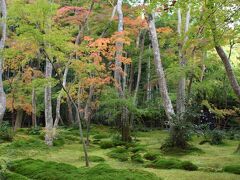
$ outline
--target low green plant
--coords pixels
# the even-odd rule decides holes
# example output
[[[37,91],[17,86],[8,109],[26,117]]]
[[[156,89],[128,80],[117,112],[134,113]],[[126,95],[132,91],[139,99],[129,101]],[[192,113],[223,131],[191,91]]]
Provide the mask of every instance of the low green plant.
[[[100,144],[100,148],[105,149],[111,148],[115,146],[114,145],[112,141],[101,141]]]
[[[131,157],[131,161],[137,163],[144,163],[144,161],[141,155],[137,153],[135,155],[134,153]]]
[[[118,147],[114,149],[108,153],[108,156],[112,158],[116,159],[120,161],[128,161],[129,157],[129,153],[127,149],[123,147]]]
[[[28,129],[27,134],[30,135],[40,135],[41,133],[41,128],[39,127],[34,127],[36,128],[32,128]]]
[[[14,161],[8,164],[8,169],[14,173],[18,173],[30,179],[49,180],[55,180],[59,179],[64,180],[77,180],[81,179],[102,180],[124,180],[128,179],[135,180],[155,180],[159,179],[157,176],[151,173],[143,171],[131,170],[126,170],[112,169],[109,165],[105,164],[100,164],[91,168],[78,168],[69,164],[53,162],[39,160],[27,159],[20,160]]]
[[[239,164],[237,165],[229,165],[224,167],[223,170],[223,171],[236,174],[240,174],[240,165]]]
[[[149,153],[145,153],[143,157],[147,160],[154,161],[152,160],[156,160],[159,155],[159,154],[151,152],[147,152]]]
[[[106,160],[102,157],[98,156],[88,156],[90,162],[103,162]],[[83,156],[79,159],[84,160],[85,160],[85,157]]]
[[[209,142],[213,145],[216,145],[223,144],[224,135],[223,131],[217,130],[213,130],[211,133],[211,142]]]
[[[93,136],[93,138],[98,140],[108,138],[110,136],[107,134],[97,134]]]
[[[53,142],[53,146],[61,147],[62,146],[65,144],[65,139],[63,137],[59,136],[58,136],[54,138]]]
[[[171,158],[171,159],[170,159],[161,158],[157,159],[151,163],[146,166],[149,167],[160,169],[182,169],[190,171],[194,171],[198,169],[198,167],[194,164],[188,161],[179,161],[181,160]]]
[[[0,126],[0,143],[6,141],[12,141],[14,136],[13,130],[12,129],[9,125],[9,123],[4,121]]]

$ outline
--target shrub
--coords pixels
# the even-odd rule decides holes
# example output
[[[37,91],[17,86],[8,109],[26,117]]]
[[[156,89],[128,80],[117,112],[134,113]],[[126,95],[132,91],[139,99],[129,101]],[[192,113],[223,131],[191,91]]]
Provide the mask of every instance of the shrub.
[[[190,171],[194,171],[198,169],[198,168],[199,167],[194,164],[188,161],[184,161],[180,163],[180,165],[179,169],[182,169]]]
[[[142,151],[145,151],[144,147],[140,146],[138,146],[130,148],[130,151],[134,153]]]
[[[149,153],[145,153],[143,157],[146,159],[151,161],[156,160],[159,155],[160,154],[155,153],[147,152]]]
[[[65,144],[65,139],[63,137],[59,136],[58,136],[54,138],[53,142],[53,146],[61,147],[62,146]]]
[[[223,171],[236,174],[240,174],[240,165],[239,164],[237,165],[229,165],[224,167],[223,170]]]
[[[30,135],[40,135],[41,133],[41,128],[39,127],[34,127],[36,128],[32,128],[28,129],[27,134]]]
[[[193,171],[198,169],[198,167],[192,163],[188,161],[181,161],[177,159],[161,159],[163,158],[155,160],[153,163],[148,164],[147,167],[151,167],[159,169],[182,169],[190,171]]]
[[[139,154],[135,154],[131,156],[132,163],[133,162],[140,163],[144,163],[144,161],[141,155]]]
[[[13,139],[14,134],[12,129],[9,125],[8,122],[2,122],[2,124],[0,126],[0,141],[4,142],[5,141],[12,141]]]
[[[102,162],[106,160],[102,157],[98,156],[88,156],[89,160],[89,161],[94,162]],[[79,159],[84,160],[85,160],[85,157],[83,156]]]
[[[216,145],[223,144],[223,140],[224,136],[223,132],[219,130],[213,130],[211,134],[211,142],[209,142],[213,145]]]
[[[37,139],[34,139],[30,138],[32,139],[22,140],[18,140],[14,141],[6,147],[13,149],[15,148],[16,150],[16,148],[19,149],[42,149],[47,147],[43,142]]]
[[[3,180],[28,180],[28,178],[19,174],[10,172],[0,172],[0,179]]]
[[[108,153],[108,156],[112,158],[116,159],[120,161],[128,161],[129,155],[128,151],[126,151],[128,150],[122,147],[119,147],[115,149]]]
[[[78,168],[74,166],[63,163],[50,162],[38,160],[28,159],[24,159],[22,160],[18,160],[8,164],[8,169],[14,172],[14,173],[18,173],[30,179],[49,180],[59,180],[57,179],[66,180],[77,180],[81,179],[102,180],[116,180],[114,179],[123,180],[129,179],[134,180],[155,180],[159,179],[157,176],[151,173],[143,171],[131,170],[121,170],[112,168],[108,165],[104,164],[100,164],[94,167],[90,168]]]
[[[114,145],[112,141],[104,141],[100,142],[100,148],[105,149],[111,148],[115,146]]]
[[[97,134],[92,137],[97,140],[98,140],[106,138],[110,137],[109,136],[108,134]]]

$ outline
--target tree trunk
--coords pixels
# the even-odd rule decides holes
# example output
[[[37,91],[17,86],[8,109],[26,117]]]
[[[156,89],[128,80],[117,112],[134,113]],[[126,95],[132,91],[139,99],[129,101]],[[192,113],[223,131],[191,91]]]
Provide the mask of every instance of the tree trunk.
[[[211,21],[210,24],[213,38],[215,47],[215,49],[217,53],[221,59],[224,65],[226,72],[228,78],[230,82],[230,84],[234,92],[240,101],[240,87],[238,83],[234,73],[231,65],[230,60],[223,49],[220,44],[220,39],[222,38],[217,29],[216,20],[215,16],[213,14],[213,17],[209,20]],[[212,11],[214,11],[214,8],[217,8],[215,7],[214,6],[214,1],[212,0],[210,0],[207,5],[208,9]]]
[[[186,53],[183,49],[188,39],[188,35],[187,35],[189,27],[190,19],[190,7],[187,12],[186,19],[185,27],[184,38],[183,42],[179,42],[178,44],[179,58],[179,64],[182,71],[179,80],[178,84],[177,99],[177,113],[180,117],[181,116],[184,114],[185,110],[185,106],[186,94],[185,90],[186,86],[186,81],[185,72],[184,72],[187,61],[186,57]],[[179,7],[178,12],[178,33],[180,38],[178,39],[181,39],[182,35],[181,31],[182,25],[181,11]]]
[[[23,116],[24,111],[22,109],[18,109],[17,112],[15,121],[14,130],[15,131],[20,128],[21,128]]]
[[[158,77],[158,81],[160,89],[160,92],[163,100],[163,104],[165,111],[166,114],[169,120],[171,120],[173,115],[175,115],[175,114],[170,97],[169,96],[166,81],[164,72],[162,64],[161,59],[159,48],[159,45],[156,30],[154,16],[153,14],[150,14],[148,18],[148,23],[150,34],[151,41],[153,50],[155,67],[156,67],[156,72]]]
[[[150,82],[151,74],[151,59],[149,55],[148,60],[147,69],[148,67],[147,76],[147,101],[151,100],[151,86]],[[149,51],[151,47],[150,46],[149,44]]]
[[[235,152],[236,153],[240,154],[240,143],[239,143],[237,148]]]
[[[35,128],[37,127],[36,110],[37,112],[36,105],[36,94],[34,86],[32,89],[32,127]]]
[[[235,94],[237,95],[238,99],[240,99],[240,87],[238,83],[232,68],[230,61],[230,58],[229,60],[226,54],[220,45],[216,45],[218,46],[215,46],[215,48],[224,65],[226,72],[228,78],[230,82],[230,84]]]
[[[115,66],[114,77],[115,81],[115,85],[117,89],[119,94],[119,98],[125,99],[125,94],[123,88],[121,84],[121,70],[122,72],[121,64],[122,66],[121,60],[123,48],[123,43],[121,42],[116,42],[116,51]],[[127,142],[131,140],[129,123],[128,114],[129,113],[126,107],[124,107],[123,106],[121,115],[122,127],[122,140]],[[118,15],[118,32],[123,32],[123,17],[122,6],[123,0],[118,0],[117,3],[116,7]]]
[[[142,65],[142,61],[144,50],[145,34],[145,32],[143,32],[142,35],[142,40],[141,37],[138,39],[141,39],[140,52],[138,64],[138,71],[137,82],[134,95],[134,104],[136,104],[137,96],[139,88],[139,86],[141,78]]]
[[[90,124],[91,114],[91,103],[94,92],[94,87],[95,86],[91,85],[89,90],[89,94],[88,99],[85,106],[84,111],[84,118],[86,122],[87,130],[87,134],[86,143],[88,146],[90,142],[89,141]]]
[[[3,70],[3,51],[5,44],[6,36],[7,24],[6,26],[7,11],[6,4],[5,0],[1,0],[1,20],[0,25],[2,32],[1,32],[0,49],[0,124],[2,123],[4,115],[6,108],[6,95],[3,88],[3,82],[2,78]]]
[[[50,80],[49,81],[46,85],[45,88],[45,125],[46,129],[45,142],[48,146],[52,146],[53,144],[53,126],[52,109],[51,92],[51,84],[50,79],[52,76],[52,66],[51,62],[47,59],[46,60],[45,78]]]
[[[59,123],[59,121],[61,118],[60,110],[61,108],[61,104],[62,92],[62,88],[57,98],[56,113],[56,115],[54,123],[54,128],[57,128]],[[63,80],[63,84],[62,82],[63,87],[67,88],[66,87],[66,85],[67,75],[69,67],[69,63],[68,62],[64,71]]]
[[[68,114],[68,124],[71,125],[73,124],[74,120],[73,121],[73,116],[72,105],[69,99],[70,98],[67,98],[67,102]]]

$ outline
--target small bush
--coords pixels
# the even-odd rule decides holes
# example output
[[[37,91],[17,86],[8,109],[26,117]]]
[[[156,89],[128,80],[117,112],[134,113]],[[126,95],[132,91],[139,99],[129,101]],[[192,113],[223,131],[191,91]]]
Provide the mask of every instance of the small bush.
[[[144,163],[144,161],[141,155],[139,154],[135,154],[131,156],[131,161],[133,162],[140,163]]]
[[[225,166],[223,169],[223,171],[236,174],[240,174],[240,165],[228,165],[230,166]]]
[[[41,141],[37,139],[34,139],[30,138],[32,139],[22,140],[18,140],[14,141],[6,147],[13,149],[15,148],[16,150],[16,148],[19,149],[40,149],[48,147]]]
[[[53,146],[61,147],[62,146],[65,144],[65,139],[63,137],[59,136],[58,136],[54,138],[53,142]]]
[[[109,136],[108,134],[97,134],[93,136],[93,138],[98,140],[106,138],[110,137]]]
[[[216,145],[223,144],[223,140],[224,136],[223,132],[218,130],[213,130],[211,134],[211,142],[209,142],[213,145]]]
[[[41,133],[41,128],[39,127],[35,127],[37,128],[32,128],[28,129],[27,134],[30,135],[40,135]]]
[[[145,151],[145,148],[141,146],[135,146],[137,147],[133,147],[129,149],[130,151],[134,153],[142,151]]]
[[[188,161],[181,161],[177,159],[158,159],[156,160],[152,163],[148,164],[147,167],[150,167],[160,169],[182,169],[190,171],[194,171],[198,169],[198,167],[192,163]]]
[[[2,122],[2,124],[0,126],[0,141],[4,142],[5,141],[12,141],[13,139],[14,134],[12,129],[7,122]]]
[[[8,169],[15,173],[18,173],[30,179],[49,180],[59,180],[57,179],[66,180],[77,180],[81,179],[102,180],[124,180],[128,179],[135,180],[155,180],[159,179],[157,176],[151,173],[143,171],[131,170],[121,170],[112,168],[108,165],[104,164],[100,164],[94,167],[90,168],[78,168],[74,166],[68,164],[62,163],[50,162],[38,160],[28,159],[24,159],[22,160],[18,160],[8,164]]]
[[[100,148],[105,149],[111,148],[115,146],[114,145],[112,141],[104,141],[100,142]]]
[[[184,161],[180,163],[180,167],[178,168],[190,171],[196,171],[198,168],[199,167],[194,164],[188,161]]]
[[[144,157],[146,159],[151,161],[156,160],[159,155],[160,154],[154,153],[149,152],[149,153],[144,154],[143,158]]]
[[[128,153],[127,149],[126,149],[122,147],[119,147],[115,149],[108,153],[108,156],[112,158],[116,159],[120,161],[128,161],[129,157],[129,153]]]
[[[102,157],[98,156],[88,156],[90,162],[103,162],[106,160]],[[83,156],[79,159],[84,160],[85,160],[85,157]]]
[[[0,179],[3,180],[28,180],[28,178],[19,174],[10,172],[0,172]]]

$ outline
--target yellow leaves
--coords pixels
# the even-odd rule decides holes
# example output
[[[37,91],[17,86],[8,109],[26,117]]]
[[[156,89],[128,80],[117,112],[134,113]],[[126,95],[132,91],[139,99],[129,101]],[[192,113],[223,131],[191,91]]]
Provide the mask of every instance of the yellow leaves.
[[[156,32],[157,30],[157,33],[166,33],[167,34],[173,32],[173,30],[169,27],[159,27],[161,28],[157,28]]]

